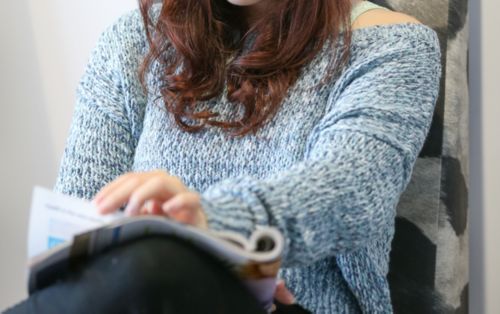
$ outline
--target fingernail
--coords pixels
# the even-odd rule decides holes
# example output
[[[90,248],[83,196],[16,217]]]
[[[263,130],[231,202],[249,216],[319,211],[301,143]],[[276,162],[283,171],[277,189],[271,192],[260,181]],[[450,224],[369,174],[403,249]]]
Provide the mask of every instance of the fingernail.
[[[124,211],[126,215],[131,216],[136,215],[138,210],[138,208],[137,204],[133,203],[134,202],[129,202],[125,208]]]
[[[162,209],[165,214],[174,214],[175,212],[175,207],[174,207],[170,205],[164,205],[163,204]]]
[[[290,292],[291,291],[286,290],[286,296],[288,300],[288,302],[292,304],[296,302],[294,295]]]
[[[106,199],[102,199],[98,202],[93,201],[94,206],[96,207],[101,214],[106,214],[109,208],[110,202]]]

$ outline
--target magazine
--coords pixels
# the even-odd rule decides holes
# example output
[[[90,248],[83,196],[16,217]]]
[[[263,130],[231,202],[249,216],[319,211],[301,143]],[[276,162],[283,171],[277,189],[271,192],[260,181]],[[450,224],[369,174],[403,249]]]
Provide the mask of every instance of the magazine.
[[[66,196],[41,187],[35,187],[31,208],[28,242],[29,271],[28,280],[28,289],[30,293],[49,285],[50,279],[69,270],[73,261],[85,259],[114,246],[146,235],[163,235],[181,238],[210,253],[219,259],[241,278],[244,283],[255,296],[265,310],[271,310],[284,243],[283,237],[277,229],[269,227],[262,227],[253,232],[248,240],[237,233],[204,230],[176,222],[160,216],[146,216],[126,217],[121,213],[103,216],[99,215],[96,208],[88,201]]]

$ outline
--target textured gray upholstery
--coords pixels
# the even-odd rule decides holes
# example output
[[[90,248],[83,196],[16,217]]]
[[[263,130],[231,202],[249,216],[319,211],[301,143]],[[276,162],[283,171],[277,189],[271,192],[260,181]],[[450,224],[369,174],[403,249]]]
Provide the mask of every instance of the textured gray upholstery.
[[[468,199],[469,158],[468,153],[468,114],[469,106],[467,73],[468,39],[468,16],[466,0],[426,0],[422,1],[402,0],[373,0],[372,2],[412,15],[438,32],[442,49],[443,74],[440,93],[430,134],[417,162],[412,179],[399,204],[395,238],[391,255],[390,279],[392,299],[396,313],[468,313],[468,223],[467,219]]]

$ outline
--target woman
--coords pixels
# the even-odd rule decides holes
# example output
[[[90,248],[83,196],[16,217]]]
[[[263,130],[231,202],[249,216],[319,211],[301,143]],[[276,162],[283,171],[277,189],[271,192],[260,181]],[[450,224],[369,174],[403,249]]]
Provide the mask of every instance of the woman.
[[[79,89],[77,106],[55,190],[92,200],[103,214],[114,212],[124,205],[128,215],[164,215],[184,223],[215,230],[231,230],[246,235],[259,226],[271,225],[280,229],[287,240],[281,275],[298,302],[315,313],[392,313],[387,274],[396,205],[410,178],[413,166],[429,129],[441,73],[439,44],[435,32],[409,16],[383,9],[366,1],[336,0],[182,0],[164,0],[162,5],[153,5],[153,1],[143,0],[141,4],[142,17],[136,12],[123,17],[103,34],[93,53]]]

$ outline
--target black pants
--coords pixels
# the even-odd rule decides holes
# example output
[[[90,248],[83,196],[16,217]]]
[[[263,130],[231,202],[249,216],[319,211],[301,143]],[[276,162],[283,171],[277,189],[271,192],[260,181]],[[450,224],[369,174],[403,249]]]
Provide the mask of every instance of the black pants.
[[[25,301],[8,310],[7,314],[30,313],[76,313],[165,313],[186,314],[196,313],[259,314],[264,312],[238,279],[216,260],[207,254],[178,239],[161,237],[152,237],[135,241],[113,249],[85,263],[78,271],[65,275],[62,280],[34,293]]]

